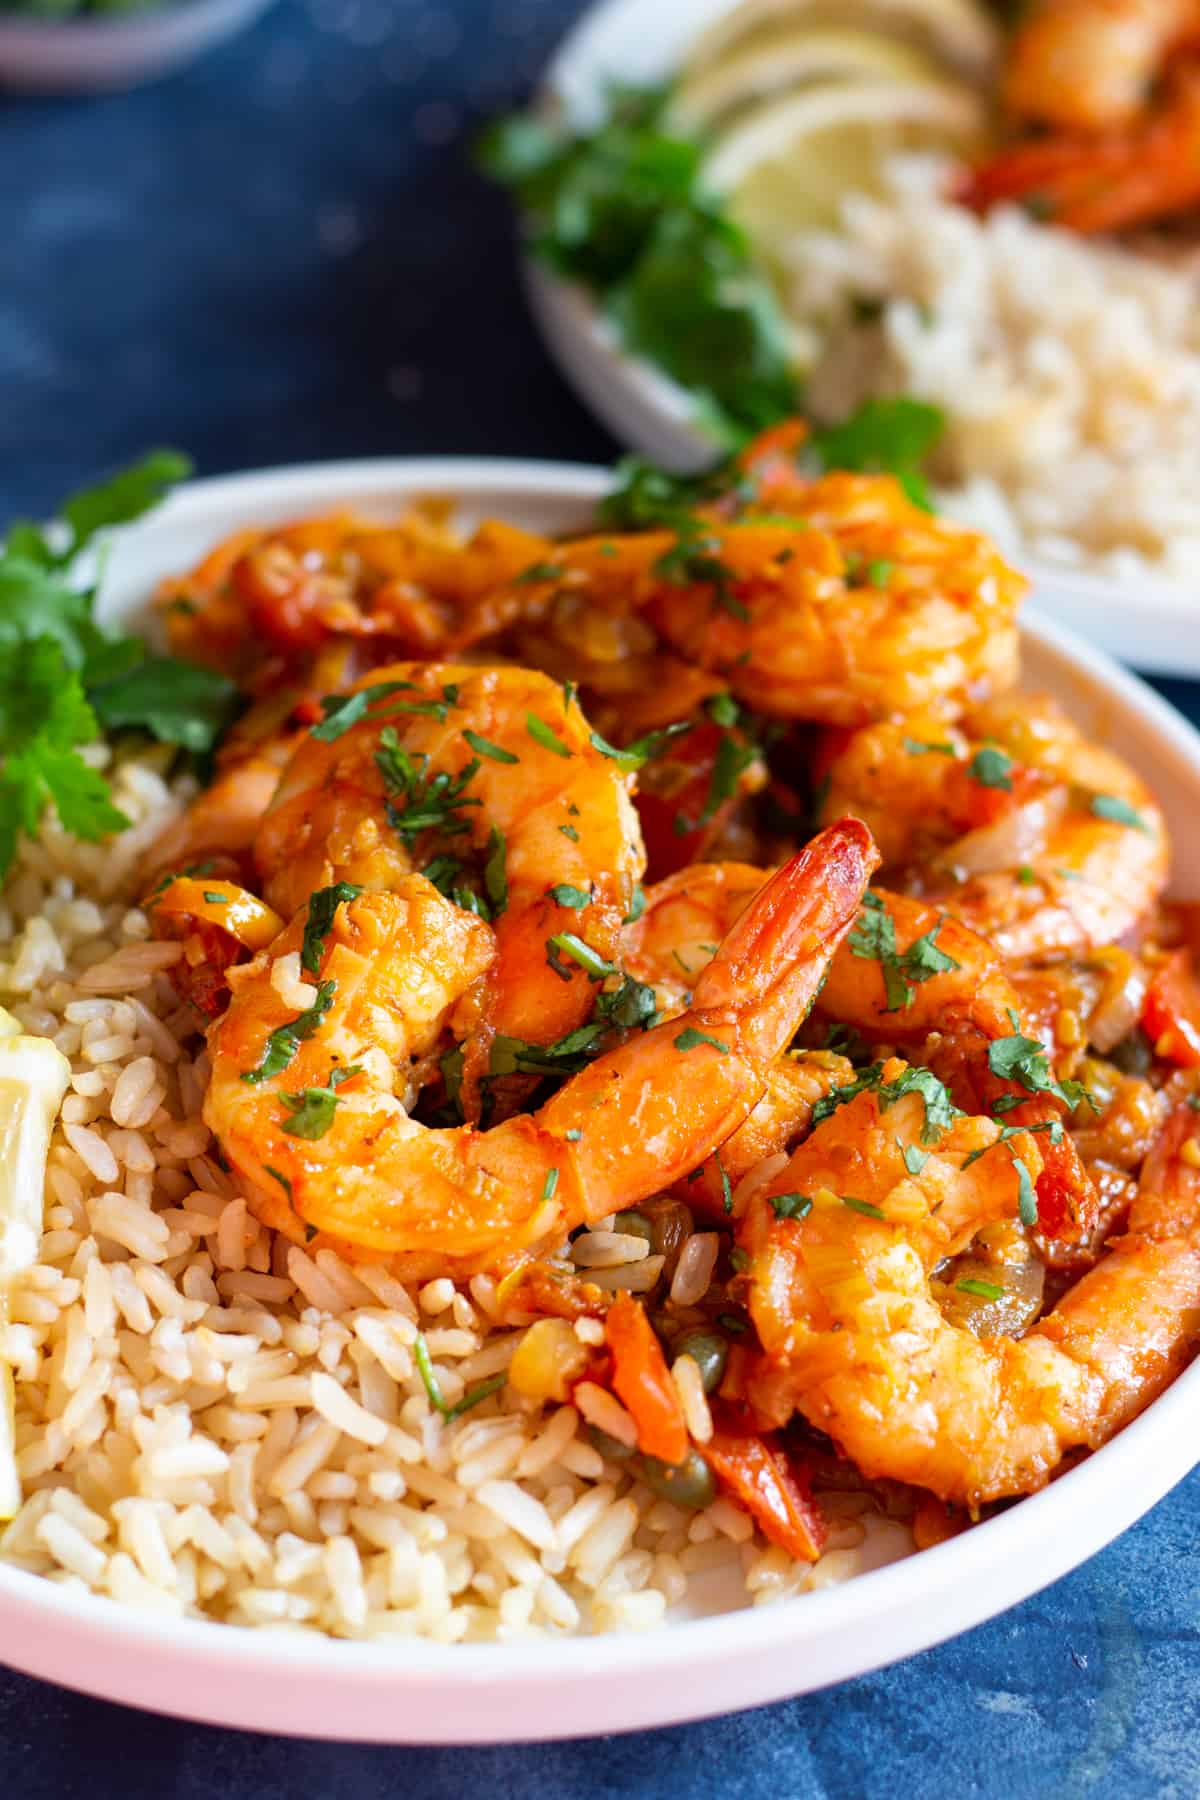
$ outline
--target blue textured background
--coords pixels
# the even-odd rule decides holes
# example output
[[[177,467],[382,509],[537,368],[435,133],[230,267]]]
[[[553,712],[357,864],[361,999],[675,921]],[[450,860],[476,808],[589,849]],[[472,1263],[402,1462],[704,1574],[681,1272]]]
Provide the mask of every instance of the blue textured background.
[[[183,75],[134,96],[67,102],[0,102],[0,513],[44,509],[77,480],[157,441],[188,447],[203,472],[305,459],[388,452],[495,452],[606,459],[613,446],[564,391],[533,334],[516,283],[505,211],[464,165],[462,139],[475,123],[523,93],[578,4],[561,0],[285,0],[249,34]],[[505,1795],[817,1797],[848,1800],[898,1795],[1188,1800],[1200,1794],[1200,1621],[1194,1547],[1200,1476],[1193,1477],[1118,1544],[1049,1591],[989,1625],[901,1667],[808,1699],[693,1727],[542,1749],[406,1750],[309,1745],[182,1725],[84,1699],[0,1671],[0,1769],[25,1800],[121,1794],[127,1800],[291,1800],[300,1794],[362,1800],[408,1792],[431,1800],[495,1791]],[[1162,686],[1196,717],[1200,691],[1180,682]]]

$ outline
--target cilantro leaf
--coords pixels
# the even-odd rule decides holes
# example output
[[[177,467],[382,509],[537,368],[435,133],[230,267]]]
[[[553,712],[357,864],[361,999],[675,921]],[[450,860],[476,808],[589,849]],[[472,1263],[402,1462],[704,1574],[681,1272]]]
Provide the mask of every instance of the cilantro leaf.
[[[944,921],[940,920],[933,928],[916,939],[903,954],[897,952],[894,919],[879,895],[868,892],[855,928],[848,937],[849,948],[855,956],[880,962],[885,986],[886,1011],[893,1012],[908,1007],[914,996],[914,987],[936,975],[960,968],[960,964],[935,943]]]
[[[310,1086],[294,1094],[280,1093],[279,1098],[292,1115],[284,1121],[282,1128],[285,1133],[311,1141],[318,1140],[326,1134],[332,1124],[338,1102],[337,1087],[361,1072],[361,1065],[347,1065],[331,1068],[328,1084],[324,1087]]]
[[[833,1088],[816,1102],[811,1113],[814,1128],[828,1118],[841,1106],[864,1092],[874,1092],[881,1113],[911,1093],[919,1093],[924,1101],[925,1117],[921,1135],[922,1143],[931,1144],[963,1114],[952,1102],[945,1086],[929,1069],[908,1067],[891,1083],[883,1082],[883,1063],[876,1063],[863,1070],[853,1083]]]
[[[308,973],[317,974],[324,954],[325,944],[339,906],[360,896],[363,888],[347,882],[341,881],[314,891],[310,896],[300,955],[301,966]]]
[[[1012,758],[998,746],[984,745],[975,754],[968,765],[968,775],[982,786],[1009,792],[1013,790],[1011,772],[1013,765]]]
[[[930,511],[929,493],[919,467],[943,431],[944,417],[939,408],[902,396],[867,400],[857,411],[836,425],[815,429],[801,450],[802,460],[815,461],[819,469],[893,473],[914,503]]]
[[[267,1038],[262,1059],[257,1068],[242,1072],[240,1080],[251,1085],[256,1085],[275,1076],[288,1067],[297,1052],[300,1042],[311,1038],[319,1029],[322,1021],[332,1005],[336,990],[336,980],[319,982],[315,990],[312,1004],[292,1020],[272,1031]]]
[[[991,1072],[1002,1079],[1014,1082],[1030,1094],[1048,1093],[1073,1110],[1085,1101],[1097,1113],[1099,1109],[1085,1085],[1075,1080],[1060,1082],[1055,1078],[1044,1045],[1017,1032],[995,1040],[988,1046],[988,1062]],[[1008,1111],[1021,1102],[1015,1095],[1006,1095],[996,1102],[992,1110],[996,1112]]]
[[[160,741],[174,743],[199,754],[211,750],[234,715],[239,701],[235,683],[215,672],[169,656],[146,656],[137,666],[91,690],[90,699],[99,722],[108,729],[143,728]]]

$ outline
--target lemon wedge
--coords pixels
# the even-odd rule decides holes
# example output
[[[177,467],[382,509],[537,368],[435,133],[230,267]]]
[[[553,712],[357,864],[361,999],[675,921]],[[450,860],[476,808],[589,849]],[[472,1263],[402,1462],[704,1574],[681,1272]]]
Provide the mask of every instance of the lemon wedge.
[[[921,50],[872,30],[799,28],[789,21],[767,28],[732,46],[726,56],[685,69],[671,103],[672,114],[685,131],[717,130],[723,116],[770,95],[820,82],[853,79],[908,83],[938,79],[939,65]]]
[[[0,1008],[0,1320],[7,1315],[4,1287],[36,1260],[43,1223],[43,1195],[50,1134],[69,1082],[71,1070],[69,1061],[50,1040],[25,1034],[14,1017]],[[13,1379],[10,1367],[0,1362],[0,1519],[12,1518],[22,1502],[15,1456],[15,1417]]]
[[[882,164],[895,151],[911,146],[963,154],[982,136],[986,123],[985,103],[973,90],[957,82],[931,81],[891,84],[873,81],[849,81],[822,85],[765,101],[741,115],[715,144],[702,169],[707,186],[728,198],[731,213],[776,271],[784,260],[780,252],[798,233],[835,226],[842,197],[850,191],[879,192]]]
[[[740,41],[763,26],[779,24],[797,33],[813,24],[873,28],[927,47],[977,81],[985,79],[998,58],[1001,36],[996,20],[975,0],[746,0],[722,13],[696,38],[688,57],[688,67],[698,74],[703,67],[720,61]]]

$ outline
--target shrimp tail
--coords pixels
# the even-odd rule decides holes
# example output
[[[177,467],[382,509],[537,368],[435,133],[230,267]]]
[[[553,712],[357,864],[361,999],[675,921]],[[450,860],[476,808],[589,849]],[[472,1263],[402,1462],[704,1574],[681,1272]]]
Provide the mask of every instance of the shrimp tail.
[[[692,995],[692,1011],[709,1014],[715,1022],[726,1016],[742,1020],[741,1042],[753,1059],[767,1062],[780,1052],[810,1009],[828,972],[830,961],[853,922],[880,857],[867,826],[849,816],[825,829],[773,876],[751,906],[735,922],[716,955],[699,976]]]

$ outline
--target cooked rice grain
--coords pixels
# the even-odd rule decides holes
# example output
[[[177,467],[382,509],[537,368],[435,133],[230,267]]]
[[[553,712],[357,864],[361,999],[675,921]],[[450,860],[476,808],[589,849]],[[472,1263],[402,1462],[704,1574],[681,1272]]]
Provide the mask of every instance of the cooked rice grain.
[[[697,1521],[650,1493],[627,1464],[608,1462],[582,1435],[583,1418],[632,1445],[633,1422],[611,1393],[585,1382],[574,1405],[536,1411],[505,1390],[449,1425],[433,1411],[411,1355],[420,1320],[448,1403],[508,1366],[521,1332],[496,1325],[495,1283],[477,1275],[462,1293],[444,1278],[409,1287],[384,1269],[274,1241],[215,1159],[199,1111],[208,1075],[207,1053],[166,974],[179,946],[154,942],[138,906],[137,861],[189,792],[164,783],[158,751],[113,771],[115,798],[134,824],[110,845],[78,845],[50,822],[38,845],[26,845],[0,902],[0,999],[29,1029],[53,1036],[73,1064],[73,1082],[51,1147],[40,1258],[12,1286],[0,1355],[16,1376],[16,1448],[25,1501],[0,1536],[0,1555],[25,1569],[158,1612],[354,1637],[420,1636],[447,1642],[652,1626],[685,1597],[689,1573],[728,1564],[754,1601],[805,1589],[912,1547],[905,1527],[848,1514],[839,1529],[860,1533],[858,1549],[841,1537],[815,1570],[798,1567],[758,1539],[746,1514],[722,1499]],[[602,1263],[588,1277],[609,1287],[652,1288],[663,1267],[640,1240],[612,1242],[588,1233]],[[681,1259],[685,1294],[711,1277],[710,1246],[699,1233]],[[702,1389],[677,1365],[682,1403],[698,1439],[709,1416]],[[581,1341],[603,1342],[597,1321],[581,1320]]]

